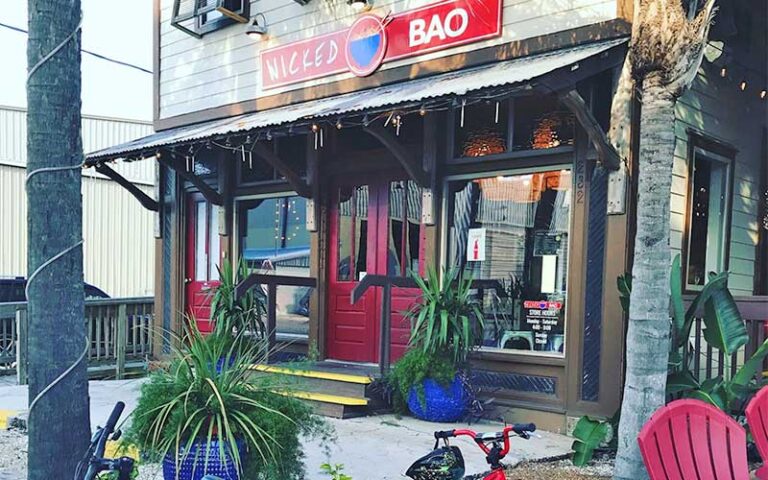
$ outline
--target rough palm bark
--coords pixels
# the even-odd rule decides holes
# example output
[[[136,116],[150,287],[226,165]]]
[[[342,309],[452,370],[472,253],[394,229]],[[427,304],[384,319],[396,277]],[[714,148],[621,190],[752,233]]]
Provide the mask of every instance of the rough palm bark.
[[[669,289],[671,254],[669,241],[671,184],[675,141],[675,106],[677,98],[689,87],[700,65],[712,15],[714,0],[707,1],[697,15],[689,14],[686,0],[636,0],[632,39],[628,60],[631,67],[631,80],[639,87],[641,104],[639,149],[638,162],[639,167],[636,233],[632,274],[633,279],[626,346],[626,375],[618,437],[619,443],[614,478],[635,480],[648,477],[637,445],[637,435],[652,413],[664,403],[670,338]]]
[[[79,358],[85,347],[85,335],[82,248],[78,247],[43,270],[29,286],[29,395],[30,401]],[[27,88],[28,120],[28,172],[47,167],[60,167],[80,164],[83,156],[80,135],[80,37],[79,33],[30,77]],[[41,398],[30,414],[29,423],[28,480],[73,479],[76,464],[87,448],[90,434],[87,374],[85,364],[81,364]],[[31,177],[27,186],[28,214],[28,273],[32,273],[44,262],[80,241],[82,236],[81,170],[77,169],[39,173]],[[29,0],[28,69],[36,64],[66,39],[78,26],[81,16],[80,0]]]

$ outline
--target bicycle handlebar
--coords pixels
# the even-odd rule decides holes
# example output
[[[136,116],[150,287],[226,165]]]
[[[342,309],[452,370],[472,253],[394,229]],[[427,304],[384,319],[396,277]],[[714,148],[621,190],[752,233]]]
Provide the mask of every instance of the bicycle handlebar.
[[[527,423],[523,424],[512,424],[512,430],[519,435],[525,433],[536,432],[536,425],[533,423]]]
[[[105,430],[109,433],[113,433],[112,432],[124,410],[125,406],[124,402],[118,401],[113,409],[109,417],[105,426]]]
[[[491,450],[486,443],[495,442],[503,442],[503,448],[494,447],[498,460],[508,454],[510,447],[510,433],[514,433],[523,438],[528,439],[530,432],[536,431],[536,425],[531,423],[507,425],[501,432],[480,433],[466,429],[459,429],[443,431],[436,431],[434,434],[436,440],[452,438],[459,436],[470,436],[475,442],[486,454],[490,454]]]

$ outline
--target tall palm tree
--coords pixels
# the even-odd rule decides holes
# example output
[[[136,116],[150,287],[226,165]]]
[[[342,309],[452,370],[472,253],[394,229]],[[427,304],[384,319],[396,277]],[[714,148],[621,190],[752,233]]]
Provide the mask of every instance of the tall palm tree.
[[[82,161],[80,102],[81,84],[80,66],[81,62],[79,24],[81,16],[80,0],[28,0],[29,30],[27,53],[30,74],[27,86],[28,122],[28,173],[38,172],[29,177],[27,188],[28,210],[28,270],[30,274],[60,253],[67,252],[29,281],[29,342],[29,395],[30,401],[77,361],[86,346],[85,335],[82,248],[77,245],[82,237],[81,171],[78,166]],[[29,421],[28,480],[73,479],[76,465],[87,449],[90,437],[87,366],[82,362],[36,402],[30,412]]]
[[[669,242],[671,188],[675,139],[675,106],[677,100],[691,84],[700,66],[712,16],[714,0],[706,0],[698,9],[696,0],[635,0],[632,37],[628,60],[631,70],[631,79],[640,92],[641,108],[638,165],[637,228],[634,251],[633,277],[626,348],[626,376],[618,437],[619,443],[614,479],[636,479],[647,478],[636,440],[640,429],[654,411],[664,404],[670,336],[669,286],[671,255]]]

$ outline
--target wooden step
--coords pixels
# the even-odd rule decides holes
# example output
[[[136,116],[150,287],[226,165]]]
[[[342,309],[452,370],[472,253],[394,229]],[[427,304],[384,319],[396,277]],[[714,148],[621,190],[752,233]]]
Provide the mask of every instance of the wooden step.
[[[367,390],[374,380],[365,367],[339,365],[322,362],[318,362],[307,366],[296,367],[289,365],[255,365],[251,367],[254,376],[283,376],[285,385],[276,387],[276,391],[284,395],[302,399],[311,405],[317,414],[337,418],[348,418],[366,414],[371,404],[367,396]]]
[[[257,374],[267,375],[271,374],[278,375],[283,375],[295,381],[295,389],[302,391],[351,397],[366,398],[366,388],[372,383],[371,377],[313,370],[303,370],[271,365],[258,365],[251,368]]]
[[[303,400],[312,406],[316,414],[329,417],[341,419],[351,418],[367,414],[368,400],[364,398],[347,397],[343,396],[309,392],[295,391],[278,391],[280,394]]]

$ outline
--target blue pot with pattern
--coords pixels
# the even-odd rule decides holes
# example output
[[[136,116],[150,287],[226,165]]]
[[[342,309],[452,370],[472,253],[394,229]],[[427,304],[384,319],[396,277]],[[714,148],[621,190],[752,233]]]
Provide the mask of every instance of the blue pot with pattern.
[[[445,423],[458,421],[466,416],[471,400],[470,395],[461,378],[457,375],[451,384],[444,386],[432,379],[426,379],[423,383],[424,397],[422,402],[415,387],[411,388],[407,401],[410,412],[417,418],[428,421]]]
[[[212,440],[209,446],[206,440],[199,440],[192,443],[188,452],[180,451],[178,457],[178,470],[176,456],[169,452],[163,460],[163,480],[201,480],[208,474],[224,480],[240,480],[241,476],[233,457],[231,448],[227,442],[222,442],[221,447],[224,451],[224,456],[220,452],[220,440]],[[241,467],[246,454],[245,442],[238,440],[237,444],[241,462]]]

